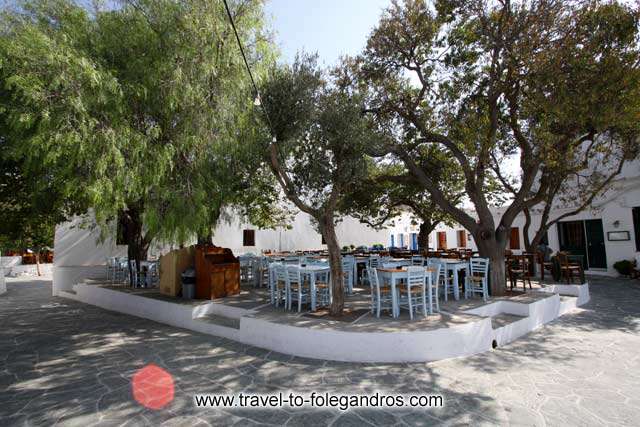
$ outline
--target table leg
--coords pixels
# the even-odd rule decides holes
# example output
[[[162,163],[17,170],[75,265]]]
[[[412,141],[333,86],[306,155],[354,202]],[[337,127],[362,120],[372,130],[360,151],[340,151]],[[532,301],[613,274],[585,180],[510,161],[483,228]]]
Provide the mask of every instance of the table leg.
[[[429,313],[429,314],[433,314],[433,304],[432,279],[431,274],[430,272],[427,278],[428,293]],[[425,316],[426,314],[426,307],[425,309]]]
[[[457,267],[453,269],[454,283],[454,297],[456,301],[460,299],[459,290],[459,270]]]
[[[449,282],[448,267],[446,263],[442,264],[444,268],[444,298],[445,302],[448,301],[448,292]]]
[[[398,300],[396,292],[396,281],[394,277],[392,276],[391,280],[392,302],[392,314],[394,318],[397,318],[399,314]]]
[[[310,283],[311,303],[311,311],[316,311],[316,275],[313,271],[310,274]]]
[[[358,276],[357,271],[358,273],[357,265],[358,265],[357,261],[354,261],[353,270],[353,275],[349,291],[350,295],[353,291],[353,284],[356,283],[357,285]]]
[[[268,283],[270,295],[271,304],[273,305],[275,302],[275,293],[274,274],[274,270],[273,268],[269,268],[268,275]]]

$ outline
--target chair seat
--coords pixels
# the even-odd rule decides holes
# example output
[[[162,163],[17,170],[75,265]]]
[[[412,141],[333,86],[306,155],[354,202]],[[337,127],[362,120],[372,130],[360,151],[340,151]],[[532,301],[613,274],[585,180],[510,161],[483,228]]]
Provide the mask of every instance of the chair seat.
[[[567,270],[580,270],[581,268],[581,266],[574,266],[571,265],[567,266],[561,266],[562,269]]]
[[[414,285],[410,287],[405,284],[400,284],[396,285],[397,290],[405,291],[408,289],[419,290],[423,289],[421,285]]]

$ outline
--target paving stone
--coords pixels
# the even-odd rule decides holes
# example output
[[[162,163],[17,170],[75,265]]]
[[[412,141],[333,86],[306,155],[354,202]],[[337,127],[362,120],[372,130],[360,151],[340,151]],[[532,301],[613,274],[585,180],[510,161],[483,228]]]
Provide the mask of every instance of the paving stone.
[[[400,364],[341,363],[288,356],[224,339],[188,331],[52,296],[49,282],[8,279],[8,292],[0,297],[0,425],[123,426],[197,426],[414,425],[637,425],[640,416],[640,354],[640,282],[590,277],[591,302],[587,306],[494,351],[465,358],[428,363]],[[328,393],[442,394],[445,408],[357,409],[345,411],[311,408],[246,409],[234,408],[197,408],[192,400],[195,394],[236,394],[242,391],[255,394],[286,393]],[[165,369],[174,379],[174,400],[161,410],[146,409],[133,400],[130,381],[134,373],[151,362]]]

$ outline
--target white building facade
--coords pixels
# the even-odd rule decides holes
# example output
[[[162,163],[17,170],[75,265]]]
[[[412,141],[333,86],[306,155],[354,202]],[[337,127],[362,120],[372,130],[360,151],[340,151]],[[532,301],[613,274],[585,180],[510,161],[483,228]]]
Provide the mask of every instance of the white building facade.
[[[553,251],[566,250],[584,257],[588,273],[616,275],[613,263],[622,260],[632,260],[640,255],[640,162],[634,162],[627,165],[609,192],[593,203],[592,208],[564,219],[550,228],[547,234],[548,244]],[[126,256],[126,247],[117,245],[111,236],[101,236],[99,230],[79,226],[80,219],[63,224],[56,228],[54,251],[54,295],[60,289],[68,289],[85,278],[104,277],[106,259],[115,256]],[[229,248],[237,255],[245,253],[260,253],[265,250],[282,251],[326,249],[321,236],[314,227],[311,217],[300,211],[288,227],[271,230],[261,230],[237,219],[219,225],[214,232],[214,243],[219,246]],[[371,246],[378,244],[388,247],[416,249],[419,224],[409,213],[404,213],[385,229],[376,230],[350,217],[345,218],[336,226],[340,246]],[[434,249],[461,248],[477,249],[472,236],[461,226],[450,227],[440,223],[429,237],[429,246]],[[521,213],[513,223],[511,239],[507,247],[516,253],[524,249],[523,236],[524,217]],[[540,224],[540,215],[534,212],[530,229],[531,238]],[[151,255],[160,255],[166,249],[151,249]],[[503,210],[498,207],[495,211],[496,223]],[[555,209],[550,218],[556,218],[563,211]]]

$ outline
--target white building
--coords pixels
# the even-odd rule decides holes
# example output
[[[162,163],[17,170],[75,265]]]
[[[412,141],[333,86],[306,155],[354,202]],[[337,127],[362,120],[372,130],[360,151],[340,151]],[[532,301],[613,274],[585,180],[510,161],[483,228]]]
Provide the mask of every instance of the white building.
[[[550,228],[548,232],[548,244],[554,251],[565,250],[585,256],[589,273],[617,275],[613,263],[625,259],[633,259],[640,254],[640,162],[627,164],[620,178],[605,195],[593,203],[592,208],[565,219]],[[55,239],[54,278],[54,294],[59,289],[71,289],[72,285],[85,278],[104,276],[106,258],[113,256],[126,256],[126,247],[118,246],[110,236],[102,240],[99,231],[78,227],[76,221],[57,226]],[[264,250],[284,251],[327,248],[308,215],[300,212],[295,217],[289,228],[281,228],[274,230],[259,230],[249,224],[236,221],[219,225],[214,234],[214,243],[219,246],[231,248],[235,255],[249,252],[258,253]],[[407,212],[385,230],[376,230],[351,218],[345,218],[337,227],[340,246],[371,246],[375,244],[412,249],[417,249],[418,225]],[[429,246],[433,248],[450,248],[465,247],[476,249],[472,236],[462,227],[450,227],[440,224],[430,236]],[[523,250],[523,234],[524,217],[521,213],[514,221],[511,240],[508,247],[516,252]],[[536,231],[541,217],[534,212],[532,216],[531,238]],[[550,218],[554,218],[563,211],[555,210]],[[495,212],[496,218],[503,212],[499,207]]]
[[[626,165],[620,176],[604,195],[593,202],[591,207],[576,215],[570,216],[551,226],[547,233],[547,241],[552,251],[566,250],[574,254],[584,256],[587,268],[590,273],[616,275],[613,263],[622,260],[633,260],[640,255],[640,160]],[[429,246],[434,249],[467,247],[475,250],[476,246],[471,235],[461,226],[450,227],[440,224],[429,237]],[[417,248],[418,225],[413,224],[409,213],[396,221],[396,226],[391,229],[387,245],[413,249]],[[525,222],[524,214],[520,214],[513,223],[510,241],[507,248],[517,252],[524,249],[523,229]],[[541,219],[540,211],[533,209],[529,233],[531,239],[539,227]],[[572,209],[553,209],[549,219],[556,218]],[[495,208],[494,217],[497,224],[504,211],[504,208]]]

